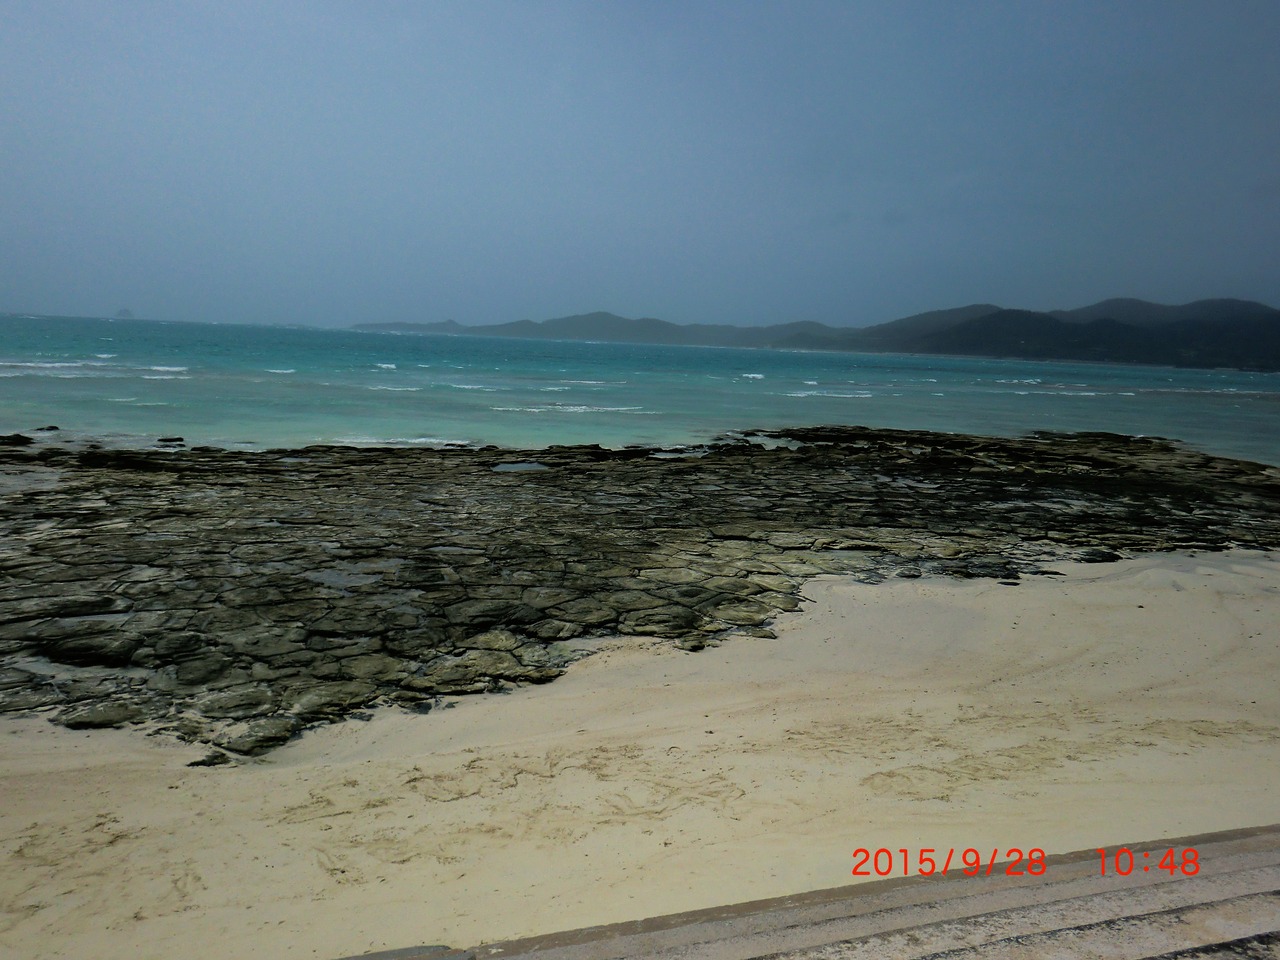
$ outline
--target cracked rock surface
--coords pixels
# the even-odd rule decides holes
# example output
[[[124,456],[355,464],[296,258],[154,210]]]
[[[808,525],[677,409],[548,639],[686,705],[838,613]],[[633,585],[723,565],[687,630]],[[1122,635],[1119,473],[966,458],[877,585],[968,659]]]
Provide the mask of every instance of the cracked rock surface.
[[[0,446],[0,713],[42,712],[73,729],[136,724],[240,754],[258,754],[287,741],[307,725],[352,716],[383,702],[426,711],[440,697],[550,681],[607,634],[651,634],[693,651],[738,630],[765,636],[772,617],[797,608],[805,579],[828,572],[868,579],[933,573],[1014,581],[1059,558],[1109,560],[1122,552],[1280,545],[1280,469],[1212,457],[1159,440],[1083,434],[997,439],[849,426],[750,432],[691,451],[557,447],[538,450],[311,447],[290,451],[114,450],[46,442]]]

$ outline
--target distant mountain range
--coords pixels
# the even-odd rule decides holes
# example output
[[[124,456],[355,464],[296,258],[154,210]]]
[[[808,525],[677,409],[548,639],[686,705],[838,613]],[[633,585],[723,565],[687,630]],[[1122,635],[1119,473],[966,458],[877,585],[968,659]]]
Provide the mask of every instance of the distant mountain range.
[[[465,326],[450,320],[438,323],[362,323],[354,330],[407,334],[488,336],[546,339],[808,350],[941,354],[1041,360],[1097,361],[1280,371],[1280,310],[1256,302],[1226,299],[1203,300],[1173,307],[1134,299],[1112,299],[1074,310],[1038,312],[981,304],[924,313],[865,328],[834,327],[808,321],[761,327],[698,324],[680,325],[653,318],[628,319],[604,311],[536,322],[528,320],[485,326]]]

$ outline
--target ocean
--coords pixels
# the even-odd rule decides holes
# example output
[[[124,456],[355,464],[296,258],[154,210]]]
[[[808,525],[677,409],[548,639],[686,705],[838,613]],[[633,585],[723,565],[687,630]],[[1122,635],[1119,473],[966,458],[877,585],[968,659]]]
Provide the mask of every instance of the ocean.
[[[1037,431],[1103,431],[1177,439],[1211,453],[1280,465],[1280,374],[1138,366],[880,354],[754,350],[450,336],[418,336],[307,328],[124,320],[0,318],[0,433],[28,432],[47,424],[117,445],[151,444],[162,435],[235,449],[263,449],[320,443],[441,445],[458,444],[535,448],[556,444],[691,446],[736,430],[831,423],[1011,436]]]

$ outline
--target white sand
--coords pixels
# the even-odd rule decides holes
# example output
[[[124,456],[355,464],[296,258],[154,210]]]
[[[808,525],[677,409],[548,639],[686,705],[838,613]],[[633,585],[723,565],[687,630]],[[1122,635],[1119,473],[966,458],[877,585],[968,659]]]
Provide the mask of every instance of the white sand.
[[[417,717],[394,710],[311,733],[265,760],[235,769],[186,769],[202,751],[128,732],[71,733],[40,720],[0,721],[0,953],[8,956],[126,958],[333,957],[430,942],[460,946],[850,883],[853,848],[1038,847],[1057,852],[1280,821],[1280,561],[1261,553],[1146,558],[1107,565],[1061,565],[1065,578],[1032,578],[1019,587],[928,579],[868,586],[836,579],[810,583],[805,611],[780,621],[778,641],[739,639],[696,655],[631,640],[580,664],[552,686],[460,700],[455,708]]]

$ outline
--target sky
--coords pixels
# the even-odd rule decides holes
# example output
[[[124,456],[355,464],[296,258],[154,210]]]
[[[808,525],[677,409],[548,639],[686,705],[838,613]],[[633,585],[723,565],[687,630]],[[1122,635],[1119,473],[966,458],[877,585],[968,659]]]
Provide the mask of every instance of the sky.
[[[804,320],[858,326],[977,301],[1040,310],[1075,307],[1122,295],[1175,304],[1214,296],[1280,302],[1280,4],[1273,0],[986,2],[894,0],[883,2],[581,2],[197,0],[0,0],[0,311],[153,317],[172,320],[337,325],[381,321],[493,323],[602,311],[687,323],[767,324]]]

